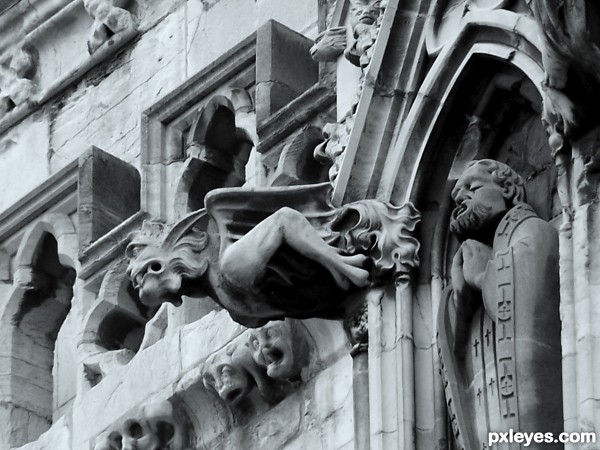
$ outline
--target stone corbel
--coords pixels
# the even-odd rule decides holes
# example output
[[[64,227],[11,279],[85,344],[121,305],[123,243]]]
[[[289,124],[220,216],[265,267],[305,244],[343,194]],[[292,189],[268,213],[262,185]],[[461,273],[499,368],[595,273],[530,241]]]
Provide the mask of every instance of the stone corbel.
[[[189,442],[190,425],[184,414],[169,401],[161,401],[152,403],[136,408],[119,420],[97,439],[94,450],[187,450],[191,449]]]
[[[97,50],[113,36],[126,31],[134,31],[138,25],[138,20],[126,7],[131,3],[130,0],[84,0],[84,7],[88,13],[94,20],[91,34],[88,40],[88,50],[91,55]]]
[[[252,353],[255,363],[264,368],[269,378],[291,380],[300,378],[302,369],[309,363],[310,350],[308,336],[306,330],[299,321],[288,319],[284,321],[273,321],[260,328],[249,330],[248,335],[248,346]]]
[[[210,356],[202,369],[202,376],[205,387],[212,389],[229,405],[236,405],[251,394],[255,386],[264,400],[269,404],[281,400],[290,381],[299,379],[303,368],[308,364],[310,355],[309,337],[307,331],[299,321],[288,319],[284,321],[274,321],[258,329],[250,330],[224,349]]]
[[[238,340],[222,350],[217,352],[209,357],[202,368],[202,376],[205,387],[213,390],[230,406],[238,405],[243,399],[247,398],[256,387],[264,400],[269,403],[273,403],[281,398],[281,392],[276,382],[268,377],[265,370],[256,363],[249,348]]]
[[[37,53],[34,47],[29,46],[25,46],[15,51],[7,67],[0,64],[0,115],[8,114],[14,108],[33,102],[33,97],[38,89],[33,79],[37,71],[38,61]]]

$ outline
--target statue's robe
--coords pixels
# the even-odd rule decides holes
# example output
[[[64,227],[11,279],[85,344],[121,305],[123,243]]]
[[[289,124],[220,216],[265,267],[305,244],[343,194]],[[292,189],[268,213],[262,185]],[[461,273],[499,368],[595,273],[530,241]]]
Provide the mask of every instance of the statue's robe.
[[[510,430],[525,432],[554,432],[556,437],[563,429],[561,356],[559,307],[558,238],[556,230],[536,215],[528,204],[519,204],[505,214],[495,232],[492,257],[487,266],[481,295],[472,291],[455,300],[452,289],[448,288],[444,293],[438,318],[438,341],[449,416],[458,448],[474,450],[487,448],[488,432],[504,432]],[[522,449],[524,444],[498,443],[493,449]],[[559,444],[534,444],[530,448],[561,448]],[[467,308],[461,313],[460,302]]]

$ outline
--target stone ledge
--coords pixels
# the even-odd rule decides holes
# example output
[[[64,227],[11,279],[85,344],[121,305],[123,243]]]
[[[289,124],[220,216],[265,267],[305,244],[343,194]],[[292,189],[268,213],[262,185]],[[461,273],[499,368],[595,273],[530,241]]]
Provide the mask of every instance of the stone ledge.
[[[265,153],[277,143],[297,129],[306,124],[309,119],[322,112],[334,104],[336,97],[334,90],[329,86],[322,84],[315,84],[315,85],[267,119],[261,125],[257,130],[260,139],[256,149],[260,153]]]
[[[78,169],[78,162],[74,161],[68,165],[14,204],[2,213],[0,215],[0,242],[2,242],[16,233],[20,231],[28,224],[65,198],[70,195],[75,195],[77,191]]]

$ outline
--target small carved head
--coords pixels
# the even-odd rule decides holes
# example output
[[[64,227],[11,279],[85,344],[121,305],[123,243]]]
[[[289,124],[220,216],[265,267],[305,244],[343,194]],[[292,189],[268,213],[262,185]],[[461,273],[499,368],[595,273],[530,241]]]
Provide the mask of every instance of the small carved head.
[[[84,6],[86,10],[90,15],[93,18],[100,21],[105,20],[108,16],[110,12],[114,7],[114,1],[100,0],[84,0]]]
[[[512,169],[504,163],[488,159],[484,159],[471,162],[456,184],[452,192],[452,197],[458,207],[453,210],[450,227],[451,231],[462,238],[490,227],[495,226],[504,213],[513,206],[526,200],[523,179]]]
[[[381,1],[377,0],[353,0],[350,12],[350,23],[355,36],[360,34],[374,25],[381,13]]]
[[[141,231],[133,237],[126,250],[126,254],[130,261],[127,270],[128,275],[143,304],[153,308],[157,307],[166,302],[181,305],[181,296],[187,294],[186,283],[191,280],[196,280],[202,277],[208,268],[208,258],[204,251],[208,243],[208,236],[205,231],[194,229],[189,230],[183,235],[174,235],[173,231],[165,230],[162,224],[155,222],[145,222]]]
[[[181,414],[175,410],[174,406],[169,401],[161,401],[144,406],[129,414],[127,419],[119,422],[95,445],[94,450],[183,450],[187,443],[186,426],[187,422]]]
[[[253,356],[254,361],[260,366],[265,368],[269,377],[277,379],[288,379],[297,378],[308,360],[308,347],[306,335],[299,330],[299,326],[295,321],[289,320],[283,321],[274,321],[269,323],[261,328],[249,331],[248,344]]]
[[[229,404],[234,405],[240,402],[243,398],[247,396],[254,387],[254,383],[249,373],[241,366],[233,361],[232,356],[236,348],[234,345],[230,345],[223,351],[218,352],[210,356],[206,361],[202,372],[202,376],[205,387],[215,390],[222,399]]]

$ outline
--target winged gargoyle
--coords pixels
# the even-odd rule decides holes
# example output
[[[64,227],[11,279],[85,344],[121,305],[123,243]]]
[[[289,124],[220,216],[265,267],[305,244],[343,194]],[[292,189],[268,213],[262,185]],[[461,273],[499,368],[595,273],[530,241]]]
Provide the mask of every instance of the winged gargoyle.
[[[192,213],[171,226],[146,222],[143,228],[132,240],[126,251],[130,260],[128,272],[143,304],[154,308],[165,302],[180,304],[182,295],[194,297],[209,296],[226,309],[234,320],[248,327],[259,327],[269,321],[286,317],[305,318],[311,317],[340,318],[346,314],[345,300],[349,293],[415,267],[418,263],[418,242],[412,235],[420,216],[410,203],[400,207],[374,200],[365,200],[334,208],[328,202],[330,184],[257,189],[231,188],[213,190],[206,198],[206,208]]]
[[[562,150],[565,145],[565,140],[576,137],[598,123],[597,105],[600,98],[600,4],[595,0],[529,0],[529,5],[540,28],[544,42],[543,61],[546,78],[544,88],[544,108],[543,117],[550,135],[550,143],[554,152]]]

